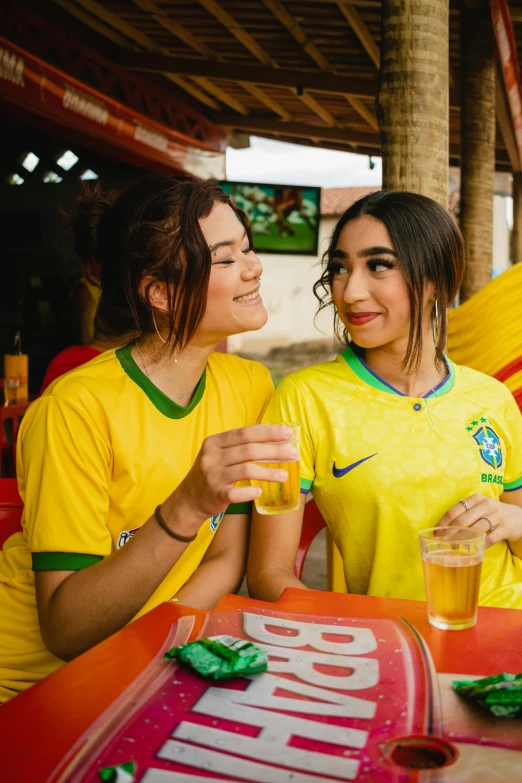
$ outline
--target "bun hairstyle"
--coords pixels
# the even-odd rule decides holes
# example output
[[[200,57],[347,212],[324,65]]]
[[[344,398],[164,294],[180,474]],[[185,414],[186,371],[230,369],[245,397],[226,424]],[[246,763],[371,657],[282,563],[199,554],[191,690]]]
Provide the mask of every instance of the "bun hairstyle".
[[[319,302],[318,312],[332,305],[331,292],[333,276],[331,261],[342,230],[347,223],[360,217],[369,216],[382,222],[387,229],[398,257],[399,265],[409,290],[411,313],[409,338],[403,366],[409,372],[415,371],[421,359],[423,298],[426,282],[434,283],[438,305],[438,321],[435,325],[438,336],[437,345],[437,361],[441,361],[447,338],[447,310],[455,298],[461,286],[465,267],[465,251],[463,238],[455,221],[448,211],[432,199],[415,193],[400,191],[379,191],[359,199],[346,210],[336,225],[323,259],[323,273],[314,286],[314,293]],[[346,329],[341,329],[338,314],[334,314],[334,327],[340,339],[348,344],[350,338]]]
[[[104,191],[98,182],[91,191],[84,182],[78,201],[77,217],[71,220],[75,234],[75,249],[82,262],[85,276],[102,289],[96,319],[96,328],[105,334],[117,337],[127,333],[153,332],[152,307],[149,300],[149,288],[156,282],[165,282],[168,300],[168,313],[154,312],[156,321],[168,329],[168,342],[172,351],[183,348],[192,338],[205,312],[211,264],[211,255],[198,220],[208,216],[216,202],[229,205],[244,225],[250,243],[252,239],[248,218],[216,184],[196,180],[190,177],[151,175],[121,191]],[[143,281],[149,279],[144,289]]]

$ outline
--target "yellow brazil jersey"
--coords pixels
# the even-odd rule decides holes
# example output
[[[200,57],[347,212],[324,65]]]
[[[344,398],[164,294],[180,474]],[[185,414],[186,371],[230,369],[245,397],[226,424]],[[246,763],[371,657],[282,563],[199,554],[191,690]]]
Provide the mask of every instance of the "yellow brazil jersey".
[[[447,362],[449,372],[444,382],[420,399],[405,396],[374,374],[350,346],[335,360],[292,373],[281,382],[265,414],[264,421],[301,421],[301,490],[311,491],[342,556],[348,592],[413,599],[425,599],[418,531],[436,525],[447,510],[464,497],[476,493],[498,499],[502,493],[522,488],[522,417],[509,390],[501,383],[476,371]],[[479,602],[484,605],[522,608],[522,562],[503,541],[485,551]]]
[[[156,505],[166,499],[188,473],[206,436],[260,421],[274,387],[264,366],[234,356],[213,352],[189,406],[182,408],[156,388],[133,361],[130,346],[107,352],[56,380],[26,413],[19,433],[17,465],[19,488],[24,504],[23,531],[9,538],[0,554],[0,701],[9,697],[57,668],[62,663],[45,648],[40,635],[35,601],[34,570],[76,570],[92,565],[122,546],[152,514]],[[139,613],[143,613],[174,596],[199,565],[223,517],[222,513],[206,521],[171,571]],[[226,513],[249,512],[249,503],[229,507]]]

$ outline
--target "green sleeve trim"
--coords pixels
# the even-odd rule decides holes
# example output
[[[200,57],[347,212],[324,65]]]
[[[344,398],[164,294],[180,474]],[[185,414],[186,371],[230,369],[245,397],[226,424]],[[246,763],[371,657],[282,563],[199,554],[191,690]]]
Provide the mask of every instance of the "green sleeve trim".
[[[313,482],[314,481],[310,480],[300,477],[300,489],[301,493],[305,494],[309,492],[311,489]]]
[[[232,514],[251,514],[252,510],[252,502],[244,502],[242,503],[230,504],[225,511],[225,515]]]
[[[74,571],[89,567],[103,560],[102,556],[78,553],[54,552],[37,552],[31,554],[32,560],[32,571],[52,571],[67,570]]]
[[[522,488],[522,476],[512,482],[505,482],[503,486],[503,490],[506,491],[514,491]]]

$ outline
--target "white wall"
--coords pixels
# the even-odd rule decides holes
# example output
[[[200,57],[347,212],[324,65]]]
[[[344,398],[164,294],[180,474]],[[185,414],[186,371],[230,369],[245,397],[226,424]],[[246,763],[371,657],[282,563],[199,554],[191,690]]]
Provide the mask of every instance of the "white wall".
[[[493,217],[493,278],[507,269],[511,265],[510,258],[510,231],[508,222],[507,201],[505,194],[495,194],[494,198]]]
[[[331,311],[321,313],[317,320],[317,325],[322,331],[314,326],[314,318],[318,304],[313,294],[313,286],[321,273],[320,259],[327,246],[329,238],[336,222],[335,218],[323,218],[320,223],[319,234],[319,250],[318,257],[291,255],[259,254],[264,270],[261,282],[261,294],[269,316],[268,322],[261,330],[231,337],[228,341],[228,349],[232,352],[239,351],[262,355],[273,347],[312,340],[320,340],[331,339],[333,334],[333,319]]]

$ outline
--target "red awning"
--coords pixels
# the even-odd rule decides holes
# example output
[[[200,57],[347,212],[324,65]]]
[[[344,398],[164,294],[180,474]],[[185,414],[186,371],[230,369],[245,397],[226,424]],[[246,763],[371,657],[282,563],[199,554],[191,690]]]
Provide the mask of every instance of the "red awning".
[[[510,12],[507,0],[490,0],[490,5],[493,24],[504,82],[511,112],[513,125],[521,163],[522,161],[522,87],[520,83],[520,75],[515,39],[512,25]]]
[[[0,78],[2,98],[20,107],[74,132],[75,137],[85,144],[138,166],[166,171],[178,170],[203,178],[224,179],[226,138],[219,128],[211,144],[194,139],[157,122],[133,110],[60,71],[0,36]]]

